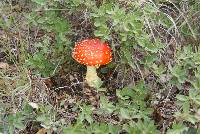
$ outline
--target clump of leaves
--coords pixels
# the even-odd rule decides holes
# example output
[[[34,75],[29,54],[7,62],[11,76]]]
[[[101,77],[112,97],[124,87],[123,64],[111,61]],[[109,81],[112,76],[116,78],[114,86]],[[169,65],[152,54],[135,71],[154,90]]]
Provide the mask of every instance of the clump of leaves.
[[[40,74],[44,77],[48,76],[52,76],[55,72],[58,66],[63,63],[66,59],[70,59],[70,49],[69,44],[70,46],[70,41],[66,36],[71,33],[69,32],[71,31],[70,26],[71,28],[69,21],[60,15],[60,12],[56,10],[46,10],[40,9],[47,5],[52,8],[59,8],[58,4],[56,2],[50,3],[46,1],[36,1],[34,0],[32,1],[38,4],[34,9],[31,14],[27,15],[27,17],[28,23],[35,27],[38,27],[40,31],[44,34],[39,41],[37,41],[32,47],[33,51],[34,52],[29,55],[28,64],[30,68],[32,68],[36,69],[36,73]]]
[[[6,112],[6,109],[2,109],[1,113],[2,117],[0,116],[2,118],[0,118],[2,122],[0,122],[1,126],[0,128],[0,132],[4,133],[8,133],[10,134],[14,133],[16,129],[20,130],[24,130],[26,127],[26,123],[27,123],[29,119],[34,119],[35,115],[33,111],[33,108],[27,103],[25,103],[22,110],[14,113],[8,114],[4,113]]]
[[[113,93],[116,98],[113,102],[106,91],[99,91],[100,96],[99,101],[99,107],[88,105],[79,100],[76,105],[68,109],[75,109],[77,116],[74,121],[67,121],[58,115],[59,111],[48,103],[48,105],[41,105],[36,109],[25,104],[23,109],[14,113],[0,115],[0,123],[4,122],[0,127],[0,132],[12,133],[16,130],[25,129],[25,125],[28,120],[34,120],[39,122],[41,127],[56,132],[71,133],[75,134],[84,133],[109,133],[113,134],[120,133],[134,133],[155,134],[159,133],[157,124],[152,117],[153,110],[152,107],[152,101],[157,102],[162,100],[161,93],[155,95],[151,93],[156,87],[160,93],[160,88],[168,89],[169,86],[177,89],[177,92],[173,94],[176,98],[172,96],[164,96],[168,100],[176,101],[177,110],[173,116],[175,117],[173,124],[165,132],[170,134],[185,133],[198,133],[200,94],[199,90],[200,86],[200,64],[199,43],[197,39],[198,23],[194,23],[199,19],[195,16],[199,13],[198,0],[191,1],[187,3],[180,1],[173,2],[164,0],[146,1],[114,1],[70,0],[66,1],[50,0],[31,0],[31,6],[33,10],[26,17],[30,30],[37,31],[30,47],[27,59],[27,65],[34,73],[45,77],[54,75],[59,65],[70,59],[71,50],[70,47],[72,39],[67,37],[74,34],[70,31],[75,31],[71,25],[69,16],[63,16],[63,12],[71,14],[79,12],[83,12],[81,18],[85,18],[90,20],[92,24],[93,35],[102,39],[109,41],[113,49],[114,57],[117,62],[112,66],[128,65],[133,70],[140,73],[140,77],[131,81],[132,83],[125,84],[121,89],[114,89],[117,93]],[[0,27],[9,28],[13,18],[6,19],[7,23],[0,17]],[[178,44],[179,38],[183,39],[187,39],[187,37],[191,37],[195,39],[194,43],[188,43]],[[153,74],[155,78],[152,83],[148,81],[148,74]],[[4,113],[7,111],[1,105],[0,111]],[[100,118],[98,121],[94,116]],[[169,54],[171,59],[168,62]],[[171,40],[175,38],[175,43]],[[163,36],[160,31],[164,32]],[[160,100],[152,100],[159,98]]]

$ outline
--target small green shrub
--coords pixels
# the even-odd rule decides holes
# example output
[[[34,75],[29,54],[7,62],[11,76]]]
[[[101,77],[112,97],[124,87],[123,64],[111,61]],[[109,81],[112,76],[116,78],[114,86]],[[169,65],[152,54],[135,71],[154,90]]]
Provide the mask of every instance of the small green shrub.
[[[97,100],[99,106],[94,106],[78,99],[68,99],[74,103],[70,108],[64,106],[66,102],[61,102],[55,107],[48,102],[43,104],[37,104],[37,109],[29,103],[24,103],[22,108],[15,112],[7,113],[9,110],[0,103],[0,125],[0,133],[13,133],[17,130],[24,130],[27,122],[32,121],[39,122],[40,126],[46,129],[49,133],[53,130],[55,133],[88,134],[115,134],[119,133],[142,134],[158,134],[160,129],[161,133],[174,134],[198,133],[200,97],[200,75],[199,28],[198,19],[199,11],[198,0],[188,1],[174,1],[162,0],[146,1],[104,0],[100,1],[86,0],[31,0],[30,4],[31,8],[30,12],[25,14],[26,25],[30,31],[34,31],[28,49],[25,56],[26,62],[26,66],[34,75],[38,75],[42,77],[51,77],[56,75],[60,65],[66,62],[72,63],[71,51],[76,41],[90,36],[97,37],[109,42],[113,50],[113,54],[114,58],[113,63],[100,69],[102,74],[106,74],[108,69],[128,76],[130,80],[118,89],[108,89],[104,88],[96,94],[100,96]],[[165,107],[169,101],[175,108],[170,117],[170,123],[166,125],[168,118],[164,116],[162,112],[158,107]],[[0,19],[0,28],[7,31],[15,21],[11,16],[5,21],[2,16]],[[63,117],[62,112],[75,114],[68,120]],[[121,81],[112,85],[118,84],[125,79],[124,75],[123,78],[115,81]],[[126,68],[122,72],[118,72],[117,68]],[[125,73],[128,69],[132,73],[131,76]],[[87,29],[81,26],[88,24]],[[83,33],[88,30],[90,33]],[[115,98],[113,101],[111,97]]]
[[[30,14],[27,15],[27,20],[28,18],[29,25],[40,28],[40,30],[43,30],[44,36],[42,37],[40,42],[36,42],[33,46],[33,53],[31,53],[28,60],[28,64],[30,68],[33,68],[37,70],[36,72],[42,75],[44,77],[51,76],[56,73],[55,72],[58,66],[66,61],[70,59],[70,40],[65,37],[71,33],[70,24],[68,20],[63,17],[59,17],[60,12],[52,9],[53,10],[45,10],[44,6],[49,6],[52,8],[59,8],[57,2],[48,3],[47,1],[36,1],[32,1],[38,3],[38,5],[33,10]],[[44,8],[44,10],[40,11],[43,12],[39,15],[38,14],[39,11],[34,11],[36,10],[40,10],[40,8]]]

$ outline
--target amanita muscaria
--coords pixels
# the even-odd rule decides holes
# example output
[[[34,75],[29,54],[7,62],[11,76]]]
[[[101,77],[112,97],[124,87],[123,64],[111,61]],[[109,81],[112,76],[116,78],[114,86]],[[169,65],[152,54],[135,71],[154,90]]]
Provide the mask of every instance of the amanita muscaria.
[[[112,53],[111,49],[107,43],[106,42],[102,42],[100,39],[94,38],[96,39],[86,39],[77,43],[74,48],[72,55],[73,58],[78,62],[87,66],[86,80],[89,86],[97,88],[99,88],[101,84],[102,83],[100,78],[97,75],[96,69],[100,67],[101,65],[105,65],[112,61]]]

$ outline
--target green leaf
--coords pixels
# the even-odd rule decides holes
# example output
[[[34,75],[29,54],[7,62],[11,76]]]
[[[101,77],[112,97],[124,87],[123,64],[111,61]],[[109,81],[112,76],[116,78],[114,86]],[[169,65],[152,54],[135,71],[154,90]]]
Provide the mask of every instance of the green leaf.
[[[12,129],[8,131],[10,131],[14,129],[15,128],[21,129],[25,129],[25,126],[24,121],[26,118],[23,114],[23,112],[17,112],[17,113],[9,115],[8,118],[8,122],[10,125],[9,129]]]
[[[40,5],[45,5],[47,1],[48,0],[31,0],[31,1],[36,3]]]
[[[116,125],[108,124],[109,129],[109,133],[112,134],[118,134],[120,132],[121,128],[120,126]]]
[[[109,134],[109,129],[108,124],[104,123],[98,123],[100,124],[96,123],[94,124],[92,124],[92,130],[91,131],[96,134]]]
[[[106,18],[102,17],[100,18],[96,18],[94,24],[96,27],[105,27],[103,28],[107,27],[106,20]]]
[[[42,122],[46,125],[47,125],[47,127],[50,125],[51,121],[50,117],[48,116],[50,115],[44,114],[40,115],[39,114],[36,118],[36,120]]]
[[[200,91],[196,89],[190,89],[189,94],[190,99],[194,101],[196,104],[200,105],[200,94],[199,96]]]
[[[151,68],[153,66],[154,62],[158,60],[158,58],[156,54],[149,54],[145,56],[140,63],[142,64],[147,68]]]
[[[184,95],[177,95],[176,98],[181,101],[189,101],[189,97]]]
[[[131,89],[127,87],[126,87],[121,90],[117,90],[117,93],[116,93],[118,97],[124,100],[131,98],[132,98],[136,95],[135,94],[132,89]]]
[[[86,120],[91,124],[93,121],[92,117],[93,107],[88,105],[82,105],[84,106],[80,106],[81,110],[80,116],[79,117],[80,121]]]
[[[197,90],[200,89],[200,78],[197,77],[195,80],[189,82],[193,85],[192,86]]]
[[[166,67],[162,64],[158,65],[154,64],[152,66],[154,73],[158,76],[160,76],[162,74],[166,71]]]
[[[98,28],[98,29],[94,31],[94,35],[97,37],[101,37],[105,40],[109,40],[110,36],[110,32],[109,28],[105,25],[106,26],[101,27],[103,26],[99,27]]]
[[[25,129],[26,126],[24,125],[22,121],[18,120],[20,121],[15,122],[14,126],[19,129]]]
[[[110,114],[117,109],[116,108],[112,103],[111,103],[107,100],[105,96],[101,96],[100,99],[100,108],[105,112],[109,113]]]
[[[93,125],[92,123],[88,129],[87,128],[88,134],[94,133],[95,134],[117,134],[119,133],[121,129],[120,126],[116,125],[113,125],[109,123],[93,123]]]
[[[172,75],[176,77],[180,83],[184,83],[187,79],[187,74],[186,76],[187,72],[185,69],[186,68],[184,68],[180,65],[176,64],[173,68],[169,67],[171,71]]]
[[[186,114],[190,112],[189,109],[190,111],[190,104],[189,99],[187,102],[186,100],[183,104],[183,114],[185,114],[186,112]]]
[[[68,127],[64,127],[62,130],[62,133],[65,134],[86,134],[86,130],[81,122],[79,122],[74,125],[69,125]]]
[[[64,33],[69,31],[69,28],[70,26],[68,22],[69,21],[59,18],[58,17],[56,21],[54,21],[54,26],[55,24],[54,28],[56,32],[60,33]]]
[[[188,131],[184,131],[184,133],[182,134],[199,134],[199,131],[198,130],[200,129],[196,128],[188,128]]]
[[[191,124],[196,124],[199,120],[193,115],[189,114],[185,119],[187,121],[193,123]]]
[[[179,123],[180,124],[173,124],[172,129],[169,129],[167,132],[167,134],[179,134],[183,133],[183,132],[188,130],[189,129],[185,126]]]
[[[122,50],[123,54],[126,59],[127,62],[130,66],[131,67],[134,69],[136,68],[133,61],[132,55],[133,55],[131,50],[133,50],[131,48],[133,47],[126,47],[126,46],[125,44],[122,48]]]
[[[130,112],[129,114],[130,111],[129,110],[124,108],[120,108],[120,114],[122,118],[126,119],[130,119]]]
[[[14,134],[14,130],[15,130],[14,126],[9,126],[9,130],[8,128],[9,134]]]
[[[156,126],[155,126],[153,121],[148,120],[144,120],[144,121],[139,120],[136,124],[136,122],[130,122],[133,124],[126,124],[123,126],[126,131],[130,134],[159,134],[159,132],[156,128]]]
[[[73,0],[73,3],[76,7],[80,5],[80,3],[81,5],[83,1],[77,0]]]
[[[164,47],[164,45],[159,41],[161,40],[157,39],[156,38],[155,43],[150,42],[150,37],[148,35],[145,35],[141,36],[136,38],[136,39],[138,43],[141,47],[146,48],[144,49],[152,53],[156,53]]]

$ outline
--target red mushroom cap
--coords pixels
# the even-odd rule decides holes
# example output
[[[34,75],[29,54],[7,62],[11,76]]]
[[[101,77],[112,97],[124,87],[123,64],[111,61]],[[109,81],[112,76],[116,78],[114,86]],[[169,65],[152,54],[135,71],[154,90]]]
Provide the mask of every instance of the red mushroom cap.
[[[103,42],[99,39],[86,39],[82,41],[81,41],[76,44],[72,54],[72,57],[77,61],[82,64],[89,66],[94,66],[99,67],[100,65],[104,65],[109,63],[112,59],[112,53],[111,49],[107,43]]]

